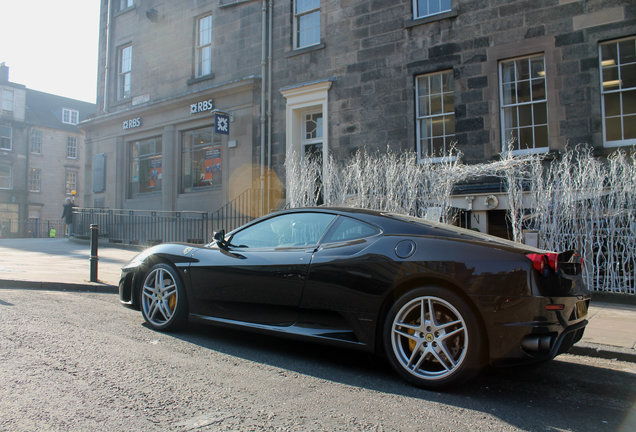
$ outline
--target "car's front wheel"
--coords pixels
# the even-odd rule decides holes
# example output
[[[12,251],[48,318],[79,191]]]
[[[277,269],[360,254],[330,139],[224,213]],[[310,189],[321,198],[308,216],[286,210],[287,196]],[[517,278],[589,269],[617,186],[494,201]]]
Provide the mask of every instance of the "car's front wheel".
[[[433,388],[457,384],[467,379],[480,369],[483,342],[479,323],[467,303],[460,297],[451,291],[437,287],[426,287],[412,290],[401,296],[390,309],[385,322],[384,331],[384,346],[390,362],[396,371],[408,381],[420,387]]]
[[[163,263],[154,265],[146,275],[141,288],[141,308],[142,314],[145,320],[153,329],[165,331],[178,329],[184,326],[187,321],[187,301],[185,291],[180,278],[177,272],[172,266]]]

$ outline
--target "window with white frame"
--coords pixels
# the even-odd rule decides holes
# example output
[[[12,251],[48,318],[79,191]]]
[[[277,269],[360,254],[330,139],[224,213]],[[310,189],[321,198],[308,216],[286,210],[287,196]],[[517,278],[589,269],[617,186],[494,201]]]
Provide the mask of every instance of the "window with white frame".
[[[119,0],[119,10],[121,11],[129,8],[133,6],[134,4],[134,0]]]
[[[78,138],[73,136],[68,136],[67,139],[66,153],[66,157],[72,159],[77,159],[78,157]]]
[[[65,194],[68,195],[72,195],[73,191],[77,192],[77,171],[67,170],[65,174]]]
[[[414,19],[422,18],[450,11],[451,9],[451,0],[413,0],[413,11]]]
[[[322,162],[323,130],[323,117],[322,110],[318,111],[308,112],[303,115],[302,133],[301,140],[302,154],[303,158],[317,158],[318,161]]]
[[[13,111],[14,109],[14,94],[13,90],[7,89],[2,89],[1,95],[2,103],[1,107],[3,111]]]
[[[0,189],[13,189],[12,179],[13,181],[12,174],[12,166],[8,164],[4,164],[0,163]]]
[[[132,60],[132,45],[130,44],[120,48],[118,51],[118,63],[117,96],[118,100],[123,100],[131,97],[131,82]]]
[[[636,145],[636,38],[632,37],[625,39],[602,43],[600,49],[601,88],[603,121],[604,145],[609,146]]]
[[[415,103],[416,111],[416,125],[418,160],[448,156],[455,138],[454,76],[451,70],[416,77],[416,99]]]
[[[320,44],[320,0],[294,0],[294,28],[293,32],[294,48],[298,49],[314,45]]]
[[[500,90],[500,111],[502,130],[502,152],[511,150],[522,153],[540,153],[549,151],[545,58],[542,54],[499,62]]]
[[[62,122],[66,124],[78,125],[79,121],[79,112],[76,110],[71,109],[67,108],[63,108],[62,111]]]
[[[196,50],[196,67],[195,76],[200,77],[212,74],[212,15],[208,15],[203,17],[198,18],[197,23]]]
[[[32,129],[31,131],[30,138],[30,152],[36,154],[41,154],[42,152],[42,133],[40,130],[36,129]]]
[[[31,168],[29,172],[29,177],[28,181],[29,191],[32,192],[40,192],[41,190],[41,169],[37,168]]]
[[[0,125],[0,149],[5,150],[12,150],[12,127],[5,125]]]
[[[332,84],[331,79],[302,86],[285,89],[280,92],[286,100],[286,153],[294,158],[313,156],[317,157],[319,161],[324,161],[328,156],[328,92]]]
[[[302,152],[301,157],[309,161],[315,162],[321,170],[323,166],[323,119],[322,106],[315,110],[303,113],[302,118],[301,146]],[[323,184],[320,179],[315,179],[315,188],[316,206],[324,203],[324,195],[322,190]]]

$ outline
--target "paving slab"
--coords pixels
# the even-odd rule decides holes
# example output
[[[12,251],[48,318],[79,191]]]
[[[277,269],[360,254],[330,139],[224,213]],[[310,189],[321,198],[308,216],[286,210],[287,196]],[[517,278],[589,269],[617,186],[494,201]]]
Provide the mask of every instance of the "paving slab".
[[[90,244],[62,238],[51,239],[0,239],[0,279],[13,281],[26,282],[32,281],[56,284],[66,283],[71,284],[85,284],[90,282]],[[108,246],[98,247],[98,280],[103,284],[114,286],[118,285],[121,267],[136,255],[140,250]]]
[[[636,349],[636,323],[634,320],[634,306],[603,303],[596,305],[592,301],[589,311],[588,319],[590,323],[585,332],[585,338],[588,343],[603,344],[634,349]]]

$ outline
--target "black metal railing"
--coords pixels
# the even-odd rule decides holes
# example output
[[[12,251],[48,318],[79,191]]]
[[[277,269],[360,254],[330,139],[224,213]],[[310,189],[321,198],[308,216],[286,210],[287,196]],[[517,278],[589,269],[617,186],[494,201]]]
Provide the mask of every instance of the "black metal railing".
[[[90,225],[99,225],[99,236],[107,239],[111,242],[134,245],[149,245],[173,241],[200,243],[205,243],[211,234],[208,214],[203,212],[169,212],[145,210],[74,208],[73,236],[80,238],[90,238]]]
[[[66,227],[64,223],[61,219],[49,220],[45,220],[37,218],[29,218],[27,219],[0,219],[0,238],[33,238],[64,237]]]
[[[254,189],[248,189],[216,211],[210,212],[182,211],[177,212],[146,210],[111,209],[89,208],[74,208],[73,237],[89,238],[91,224],[99,225],[99,236],[107,239],[111,242],[132,245],[150,245],[166,242],[185,242],[203,244],[210,241],[214,232],[222,229],[228,232],[268,212],[262,208],[262,195],[260,190]]]

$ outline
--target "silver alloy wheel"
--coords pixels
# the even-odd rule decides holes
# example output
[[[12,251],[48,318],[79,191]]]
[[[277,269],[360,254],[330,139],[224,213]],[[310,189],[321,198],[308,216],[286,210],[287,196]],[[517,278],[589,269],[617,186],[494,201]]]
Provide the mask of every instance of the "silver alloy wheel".
[[[408,372],[419,379],[430,380],[437,380],[445,378],[457,371],[464,361],[469,344],[468,332],[464,319],[455,307],[447,301],[441,298],[432,296],[421,296],[413,299],[400,308],[393,321],[391,332],[391,340],[393,352],[400,365]]]
[[[174,275],[165,268],[159,267],[151,271],[145,279],[142,291],[142,306],[145,318],[153,325],[158,326],[163,326],[170,321],[174,314],[178,303],[178,295],[177,284]]]

